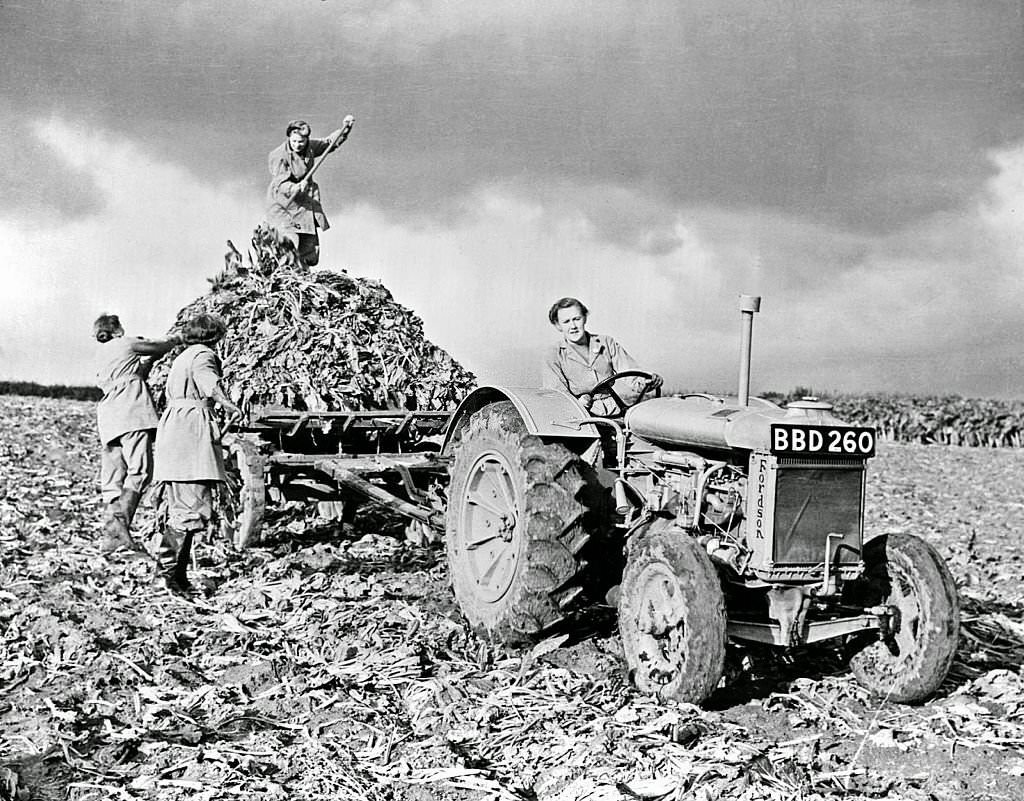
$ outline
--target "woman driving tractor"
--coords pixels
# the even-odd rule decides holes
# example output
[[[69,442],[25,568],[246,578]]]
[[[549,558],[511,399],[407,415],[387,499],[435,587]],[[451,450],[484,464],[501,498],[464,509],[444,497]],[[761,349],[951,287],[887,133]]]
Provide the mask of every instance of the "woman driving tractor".
[[[572,297],[564,297],[555,302],[549,310],[548,320],[562,334],[563,340],[546,351],[542,369],[542,384],[545,388],[569,391],[593,416],[618,417],[624,414],[626,406],[639,402],[648,392],[660,388],[663,382],[661,376],[641,370],[629,353],[610,336],[590,333],[586,328],[588,309],[580,300]],[[630,373],[619,380],[631,388],[633,396],[623,399],[611,378],[622,373]]]

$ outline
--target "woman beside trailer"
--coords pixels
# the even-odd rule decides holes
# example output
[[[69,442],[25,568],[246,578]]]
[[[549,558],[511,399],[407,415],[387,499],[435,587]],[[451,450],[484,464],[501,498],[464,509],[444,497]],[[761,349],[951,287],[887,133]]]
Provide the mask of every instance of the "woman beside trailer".
[[[183,594],[192,590],[186,574],[194,536],[208,527],[213,511],[213,487],[226,479],[220,442],[221,431],[213,415],[214,404],[218,405],[233,415],[241,416],[240,410],[228,399],[221,386],[221,362],[213,348],[226,332],[226,325],[221,318],[210,314],[200,314],[185,324],[182,338],[188,346],[173,362],[165,386],[167,405],[157,428],[154,479],[163,483],[163,512],[165,519],[158,555],[157,578],[172,592]]]
[[[104,314],[95,319],[92,333],[101,346],[96,382],[104,394],[97,406],[97,427],[102,445],[100,475],[101,493],[108,509],[101,550],[108,554],[121,547],[140,548],[130,537],[130,529],[142,495],[153,477],[152,442],[158,419],[152,395],[146,380],[154,357],[162,356],[181,343],[180,337],[152,340],[126,336],[118,315]]]

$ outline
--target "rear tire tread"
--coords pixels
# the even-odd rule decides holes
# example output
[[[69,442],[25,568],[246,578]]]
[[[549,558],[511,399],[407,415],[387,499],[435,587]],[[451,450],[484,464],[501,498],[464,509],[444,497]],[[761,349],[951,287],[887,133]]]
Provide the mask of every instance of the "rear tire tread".
[[[524,642],[557,624],[579,605],[581,576],[586,564],[578,555],[589,538],[582,526],[585,509],[579,498],[585,484],[577,466],[577,457],[561,445],[547,443],[527,433],[512,402],[499,402],[483,408],[473,415],[463,437],[453,465],[448,518],[448,552],[453,584],[464,613],[477,633],[508,643]],[[467,578],[459,574],[459,559],[456,529],[459,524],[458,499],[461,495],[468,466],[466,453],[480,437],[503,444],[514,458],[509,460],[521,470],[525,490],[521,502],[521,536],[527,537],[524,560],[510,589],[508,601],[489,609],[475,602]]]

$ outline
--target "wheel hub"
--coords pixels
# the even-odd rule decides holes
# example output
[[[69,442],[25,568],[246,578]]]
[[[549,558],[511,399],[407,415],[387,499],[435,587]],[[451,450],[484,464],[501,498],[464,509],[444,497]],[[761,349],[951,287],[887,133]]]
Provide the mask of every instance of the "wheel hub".
[[[519,564],[521,545],[517,532],[521,515],[518,502],[513,470],[505,455],[491,450],[481,453],[469,468],[461,502],[460,546],[476,586],[477,596],[486,603],[498,602],[508,591],[513,582]]]
[[[888,630],[882,633],[883,640],[892,654],[897,657],[913,653],[920,616],[919,603],[912,589],[901,576],[893,576],[891,590],[887,603],[889,614]]]
[[[684,636],[683,625],[686,609],[678,578],[668,566],[660,563],[648,565],[638,579],[639,601],[636,617],[636,624],[640,637],[643,656],[648,666],[648,674],[653,683],[666,684],[672,680],[682,663],[683,655],[682,645]]]

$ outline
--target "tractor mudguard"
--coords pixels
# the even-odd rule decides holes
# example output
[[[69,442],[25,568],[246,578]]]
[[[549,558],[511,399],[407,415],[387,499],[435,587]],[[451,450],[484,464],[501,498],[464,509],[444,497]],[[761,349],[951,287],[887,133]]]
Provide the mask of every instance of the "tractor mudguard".
[[[595,440],[599,438],[598,430],[593,424],[587,423],[580,425],[576,422],[589,416],[588,412],[578,403],[577,399],[565,391],[539,388],[481,386],[465,397],[451,417],[445,435],[443,452],[447,453],[452,442],[467,425],[472,414],[485,406],[495,402],[510,401],[519,413],[528,432],[545,439],[571,440]]]

